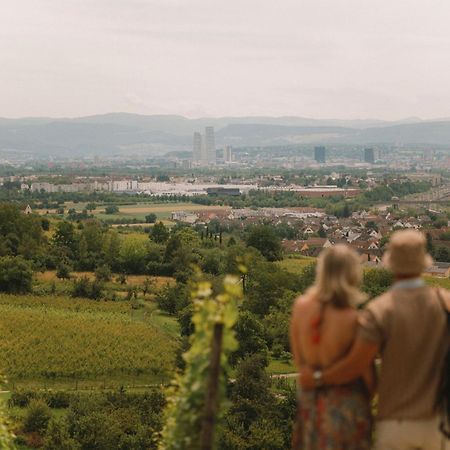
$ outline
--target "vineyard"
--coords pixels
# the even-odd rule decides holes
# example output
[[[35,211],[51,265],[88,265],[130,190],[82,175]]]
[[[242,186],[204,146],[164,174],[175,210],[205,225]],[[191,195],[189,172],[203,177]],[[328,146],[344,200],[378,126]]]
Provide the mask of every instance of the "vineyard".
[[[161,324],[161,318],[152,317],[152,310],[145,307],[138,311],[133,310],[129,302],[99,302],[61,297],[16,296],[0,295],[0,311],[2,335],[0,350],[1,369],[8,377],[10,382],[18,383],[71,381],[86,380],[130,380],[146,383],[171,376],[176,345],[176,340]]]

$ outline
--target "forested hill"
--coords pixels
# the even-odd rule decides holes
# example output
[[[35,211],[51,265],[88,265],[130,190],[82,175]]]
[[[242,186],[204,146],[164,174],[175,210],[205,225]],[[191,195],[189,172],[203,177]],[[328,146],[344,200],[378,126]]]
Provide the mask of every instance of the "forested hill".
[[[113,113],[87,117],[54,119],[46,118],[0,119],[0,151],[8,151],[21,152],[38,155],[78,155],[127,154],[141,152],[148,154],[160,155],[172,150],[190,150],[192,145],[192,135],[194,131],[202,131],[204,127],[210,125],[215,127],[217,145],[254,146],[330,143],[343,144],[410,144],[450,145],[450,120],[423,122],[416,118],[393,123],[370,120],[318,120],[295,117],[235,117],[188,119],[184,117],[171,115],[150,116],[120,113]]]

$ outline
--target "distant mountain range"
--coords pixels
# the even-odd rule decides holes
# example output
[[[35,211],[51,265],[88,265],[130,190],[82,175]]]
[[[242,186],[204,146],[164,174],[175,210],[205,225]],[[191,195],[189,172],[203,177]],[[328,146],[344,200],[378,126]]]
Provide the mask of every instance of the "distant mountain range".
[[[30,118],[12,119],[0,118],[0,150],[39,156],[50,155],[66,156],[136,154],[161,155],[169,151],[191,150],[193,131],[203,131],[205,126],[215,126],[217,147],[225,145],[244,146],[268,146],[302,144],[314,144],[391,145],[395,144],[414,145],[430,145],[450,147],[450,119],[423,121],[417,118],[409,118],[401,121],[393,122],[374,120],[320,120],[297,117],[232,117],[191,119],[174,115],[142,115],[123,113],[106,114],[76,118]]]

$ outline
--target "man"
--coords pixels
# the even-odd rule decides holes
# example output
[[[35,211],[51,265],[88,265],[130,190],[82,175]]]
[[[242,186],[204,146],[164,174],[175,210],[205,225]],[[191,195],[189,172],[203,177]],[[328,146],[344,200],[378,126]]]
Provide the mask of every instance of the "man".
[[[419,231],[407,230],[394,233],[383,259],[384,265],[393,272],[395,282],[389,291],[370,302],[360,316],[358,336],[346,357],[322,371],[302,370],[300,380],[304,389],[325,385],[344,384],[359,377],[380,352],[382,360],[378,389],[379,394],[376,433],[376,450],[443,450],[443,438],[439,430],[439,418],[434,407],[444,359],[450,344],[450,334],[447,327],[445,308],[450,310],[450,294],[444,290],[426,286],[421,276],[422,272],[433,263],[426,251],[426,240]]]

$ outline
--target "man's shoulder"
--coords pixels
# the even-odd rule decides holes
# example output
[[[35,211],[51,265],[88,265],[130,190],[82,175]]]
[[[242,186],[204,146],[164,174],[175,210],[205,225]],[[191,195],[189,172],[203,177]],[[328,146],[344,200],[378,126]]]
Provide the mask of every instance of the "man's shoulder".
[[[373,311],[373,312],[391,308],[393,304],[393,297],[392,290],[388,290],[388,291],[376,297],[368,302],[364,309],[368,310]]]

